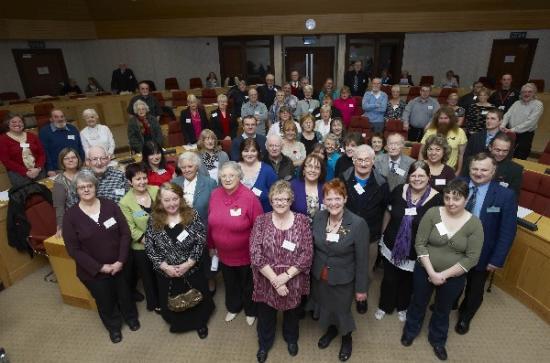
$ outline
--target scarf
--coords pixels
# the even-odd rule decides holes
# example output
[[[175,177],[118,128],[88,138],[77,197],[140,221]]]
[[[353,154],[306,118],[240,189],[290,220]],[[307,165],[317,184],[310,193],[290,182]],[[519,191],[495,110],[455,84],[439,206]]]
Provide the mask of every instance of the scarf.
[[[202,154],[202,160],[207,170],[213,170],[215,167],[214,163],[217,161],[219,161],[218,157],[218,153],[210,154],[209,152],[205,152],[203,153]]]

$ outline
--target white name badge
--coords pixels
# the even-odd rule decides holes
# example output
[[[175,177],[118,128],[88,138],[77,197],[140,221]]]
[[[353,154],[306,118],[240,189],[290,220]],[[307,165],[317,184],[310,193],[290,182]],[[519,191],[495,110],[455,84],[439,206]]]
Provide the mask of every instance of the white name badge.
[[[185,230],[183,230],[177,237],[178,241],[182,242],[184,240],[189,236],[189,233]]]
[[[500,213],[500,207],[494,206],[492,206],[487,208],[487,213]]]
[[[437,186],[446,185],[446,179],[437,178],[439,179],[435,179],[435,185]]]
[[[499,184],[504,187],[507,188],[508,188],[509,184],[509,183],[503,181],[502,180]]]
[[[186,118],[186,123],[190,124],[191,123],[191,119],[190,118]]]
[[[230,216],[235,217],[240,216],[241,214],[241,208],[237,208],[235,209],[230,209]]]
[[[106,229],[107,229],[116,224],[116,220],[112,217],[110,218],[103,223]]]
[[[356,106],[353,104],[348,104],[349,109],[350,108],[354,108]]]
[[[502,105],[497,108],[504,111],[505,110],[505,106],[503,105]]]
[[[448,232],[445,225],[444,226],[443,222],[441,222],[436,224],[436,228],[437,228],[440,235],[442,236],[448,234]]]
[[[427,108],[429,110],[433,110],[433,106],[432,105],[428,105]]]
[[[219,115],[217,114],[219,113],[215,112],[211,114],[211,117],[216,117]]]
[[[327,233],[327,237],[326,238],[328,242],[338,242],[340,237],[339,234],[335,233]]]
[[[219,257],[217,255],[213,255],[211,259],[211,266],[210,270],[213,271],[218,271],[219,263]]]
[[[395,173],[400,176],[404,176],[405,174],[405,170],[402,169],[398,167],[395,169]]]
[[[167,172],[166,169],[159,169],[158,171],[157,169],[157,174],[160,175],[162,175],[166,173]]]
[[[292,252],[295,250],[296,246],[296,244],[292,242],[285,239],[283,242],[282,246],[283,248]]]
[[[310,113],[314,111],[313,110],[315,109],[311,108],[307,111]]]
[[[487,110],[483,110],[481,113],[481,115],[487,115],[488,113],[488,111]]]
[[[405,215],[410,216],[416,216],[417,214],[417,212],[416,207],[412,207],[410,208],[406,208],[405,211]]]
[[[123,188],[118,188],[114,190],[115,195],[122,196],[125,194],[125,189]]]
[[[262,193],[262,191],[255,187],[253,189],[252,187],[252,192],[258,197],[260,197]]]
[[[357,182],[354,186],[354,188],[360,196],[361,195],[365,192],[365,191],[363,187],[358,183]]]
[[[254,113],[255,115],[259,115],[261,113],[259,111],[255,111]]]
[[[249,99],[249,96],[244,96],[245,99]]]
[[[316,116],[314,117],[319,118],[320,117],[320,113],[314,115]]]
[[[67,139],[70,140],[75,140],[75,135],[67,135]]]
[[[29,148],[30,146],[30,144],[28,143],[20,143],[20,147],[23,148]]]
[[[366,137],[366,133],[363,133],[361,134],[364,139]]]

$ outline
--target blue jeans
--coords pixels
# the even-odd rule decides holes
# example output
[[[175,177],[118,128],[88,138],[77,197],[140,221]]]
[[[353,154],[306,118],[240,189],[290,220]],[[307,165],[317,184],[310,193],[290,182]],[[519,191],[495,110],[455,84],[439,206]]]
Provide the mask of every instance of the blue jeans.
[[[407,320],[403,331],[403,335],[410,340],[414,339],[420,333],[426,312],[426,309],[430,301],[432,294],[435,288],[435,295],[434,310],[430,319],[428,339],[432,346],[445,346],[447,338],[449,325],[449,316],[454,302],[461,292],[464,287],[466,274],[457,277],[449,278],[443,285],[437,286],[428,281],[428,274],[421,264],[417,262],[413,274],[413,294],[411,303],[407,311]]]

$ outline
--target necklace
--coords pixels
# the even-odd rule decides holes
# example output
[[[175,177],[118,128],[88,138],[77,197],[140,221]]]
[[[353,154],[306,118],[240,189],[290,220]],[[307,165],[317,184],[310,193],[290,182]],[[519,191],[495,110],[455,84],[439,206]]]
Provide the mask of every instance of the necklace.
[[[336,222],[337,223],[331,225],[331,221],[330,216],[327,221],[326,232],[329,233],[333,233],[338,230],[342,222],[343,216]]]

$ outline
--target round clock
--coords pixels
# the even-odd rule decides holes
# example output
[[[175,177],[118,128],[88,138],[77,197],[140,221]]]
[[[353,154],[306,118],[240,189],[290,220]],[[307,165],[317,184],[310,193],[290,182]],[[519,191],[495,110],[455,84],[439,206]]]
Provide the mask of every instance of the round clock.
[[[307,19],[305,22],[305,26],[307,30],[314,30],[316,26],[316,21],[313,19]]]

